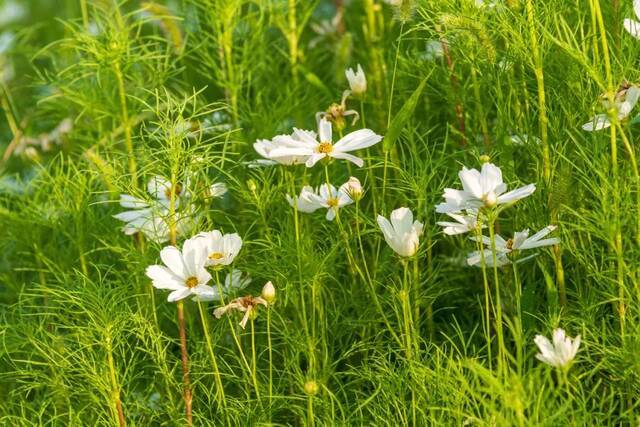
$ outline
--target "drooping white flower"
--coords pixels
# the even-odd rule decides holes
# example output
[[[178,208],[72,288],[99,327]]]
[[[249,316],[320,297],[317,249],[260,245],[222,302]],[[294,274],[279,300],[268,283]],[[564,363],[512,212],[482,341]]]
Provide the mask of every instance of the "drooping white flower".
[[[567,368],[575,358],[580,345],[581,339],[580,335],[573,339],[565,335],[565,330],[558,328],[553,331],[553,342],[541,335],[536,335],[534,341],[540,351],[536,356],[537,359],[551,366],[558,368]]]
[[[294,149],[298,147],[298,142],[306,140],[315,140],[318,135],[314,132],[294,128],[294,132],[290,135],[279,135],[270,140],[257,140],[253,145],[255,151],[265,159],[260,161],[264,165],[271,165],[279,163],[285,165],[293,165],[305,163],[310,155],[293,155],[285,153],[284,154],[277,152],[273,155],[274,150],[281,148],[290,148]]]
[[[198,296],[202,294],[212,293],[212,288],[206,284],[212,279],[210,273],[205,269],[206,253],[196,239],[189,239],[184,242],[182,251],[172,245],[162,249],[160,256],[165,265],[152,265],[147,268],[146,275],[153,280],[152,285],[158,289],[166,289],[172,291],[167,298],[170,303],[191,296]]]
[[[214,316],[218,319],[231,310],[234,310],[245,313],[241,322],[240,321],[240,326],[244,329],[248,320],[250,319],[253,314],[257,309],[258,305],[268,306],[268,302],[261,297],[254,297],[249,295],[244,297],[238,298],[232,301],[228,304],[222,307],[217,308],[214,312]]]
[[[226,275],[224,283],[222,286],[223,297],[232,296],[236,295],[239,291],[247,287],[252,281],[250,276],[237,269],[233,269],[232,272]],[[218,301],[222,299],[220,295],[220,290],[218,286],[212,286],[211,291],[202,293],[193,299],[196,301]]]
[[[444,227],[443,232],[448,235],[457,235],[466,233],[470,231],[475,231],[479,226],[486,229],[486,225],[478,223],[478,211],[474,209],[470,209],[465,212],[457,213],[447,212],[447,215],[457,222],[439,221],[437,225]]]
[[[227,234],[223,234],[218,230],[214,230],[209,232],[201,232],[195,237],[202,246],[207,255],[206,266],[225,266],[231,264],[240,251],[243,243],[241,238],[237,233]]]
[[[423,223],[413,220],[413,215],[410,209],[403,207],[392,211],[390,216],[390,220],[378,214],[377,221],[383,233],[386,242],[398,255],[405,257],[411,257],[416,253],[419,247],[419,238],[422,234],[423,230]]]
[[[350,88],[351,92],[356,96],[361,96],[366,92],[367,88],[367,83],[366,76],[360,64],[357,65],[357,69],[355,72],[351,67],[345,71],[345,75],[348,81]]]
[[[319,188],[317,193],[314,193],[309,196],[312,202],[319,206],[327,209],[326,218],[327,220],[332,221],[336,216],[338,212],[341,208],[350,204],[354,203],[348,193],[347,184],[343,184],[338,190],[333,185],[327,184],[322,184]]]
[[[640,24],[637,20],[626,18],[623,23],[624,27],[631,35],[637,39],[640,39]],[[633,0],[633,6],[636,18],[640,19],[640,0]]]
[[[529,229],[514,233],[514,237],[507,240],[498,235],[495,235],[495,248],[498,260],[498,266],[506,265],[510,262],[507,255],[513,252],[523,250],[555,245],[560,243],[560,238],[551,238],[545,239],[545,237],[557,228],[555,225],[549,225],[533,235],[529,238]],[[485,249],[485,263],[489,266],[493,266],[493,258],[490,238],[486,236],[482,236],[482,243],[489,249]],[[467,261],[469,265],[477,265],[481,264],[481,254],[476,251],[469,257]],[[478,236],[471,236],[470,240],[478,241]]]
[[[601,101],[603,107],[608,110],[613,108],[617,113],[617,117],[618,121],[623,121],[629,116],[640,98],[640,87],[626,83],[624,83],[618,90],[616,94],[612,106],[610,101],[604,96]],[[596,115],[588,122],[582,126],[583,130],[588,131],[596,131],[609,128],[612,124],[608,114],[603,113]]]
[[[364,164],[362,159],[348,153],[349,152],[370,147],[382,140],[382,136],[375,134],[371,129],[362,129],[349,133],[334,144],[332,141],[332,124],[323,117],[319,122],[319,138],[312,138],[310,132],[300,133],[301,140],[297,141],[291,138],[288,145],[276,148],[271,151],[271,156],[275,158],[287,156],[307,156],[306,167],[312,167],[319,161],[326,157],[348,160],[360,167]]]
[[[457,212],[467,209],[478,209],[484,207],[492,207],[497,205],[511,203],[528,196],[532,194],[536,188],[534,184],[529,184],[523,187],[507,192],[507,185],[503,182],[501,169],[490,163],[484,163],[481,170],[463,168],[459,173],[459,177],[462,183],[463,190],[459,190],[446,188],[443,195],[445,202],[436,206],[436,212],[440,213]]]

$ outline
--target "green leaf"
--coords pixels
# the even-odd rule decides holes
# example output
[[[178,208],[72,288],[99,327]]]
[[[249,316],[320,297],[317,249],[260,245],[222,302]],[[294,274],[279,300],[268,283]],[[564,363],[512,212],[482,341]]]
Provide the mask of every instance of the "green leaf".
[[[387,131],[383,141],[383,148],[385,152],[389,151],[393,146],[399,137],[402,130],[405,126],[412,115],[417,105],[419,99],[430,76],[430,74],[422,80],[422,81],[392,120]]]

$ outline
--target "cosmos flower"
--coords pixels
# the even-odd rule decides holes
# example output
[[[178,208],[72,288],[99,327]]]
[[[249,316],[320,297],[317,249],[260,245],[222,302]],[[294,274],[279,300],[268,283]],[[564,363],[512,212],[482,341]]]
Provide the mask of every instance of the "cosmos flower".
[[[608,110],[613,109],[617,112],[617,117],[618,121],[623,121],[629,116],[640,98],[640,87],[627,83],[623,83],[618,90],[616,94],[612,105],[606,97],[602,96],[601,103],[604,108]],[[611,127],[611,121],[607,113],[596,114],[588,123],[585,123],[582,127],[584,131],[596,131]]]
[[[475,169],[468,169],[465,167],[458,173],[464,190],[458,190],[446,188],[443,195],[445,202],[436,206],[436,212],[440,213],[459,212],[466,209],[478,209],[484,207],[491,207],[503,204],[511,203],[528,196],[532,194],[536,188],[534,184],[530,184],[512,191],[506,192],[507,188],[506,184],[502,181],[502,172],[498,167],[490,163],[484,163],[480,172]]]
[[[345,186],[345,188],[350,198],[355,201],[360,201],[363,196],[364,191],[361,184],[360,180],[354,176],[350,177]]]
[[[231,264],[240,251],[243,243],[241,238],[237,233],[227,234],[222,234],[219,230],[215,230],[208,232],[200,232],[195,238],[201,245],[207,256],[205,265],[213,267],[224,266]]]
[[[315,140],[318,135],[314,132],[294,128],[294,132],[290,135],[279,135],[270,140],[258,140],[253,144],[254,150],[263,157],[261,161],[262,165],[272,165],[276,164],[289,165],[303,164],[309,157],[309,155],[293,155],[286,153],[280,153],[276,151],[275,156],[273,154],[274,150],[282,148],[297,148],[299,143],[306,140]]]
[[[232,272],[226,275],[224,283],[221,287],[223,293],[222,297],[226,297],[230,295],[234,295],[241,290],[247,287],[252,281],[250,276],[237,269],[233,269]],[[210,292],[204,292],[193,298],[196,301],[217,301],[221,300],[220,291],[218,286],[213,286]]]
[[[625,29],[636,39],[640,39],[640,24],[637,20],[626,18],[623,23]],[[640,0],[634,0],[633,5],[636,18],[640,19]]]
[[[482,228],[486,228],[486,225],[478,223],[478,211],[474,209],[470,209],[465,212],[455,213],[448,212],[447,215],[456,221],[454,222],[449,222],[445,221],[437,222],[437,225],[444,227],[443,232],[448,235],[455,235],[467,233],[467,232],[476,230],[479,225]]]
[[[272,282],[268,281],[263,287],[261,292],[261,296],[268,304],[272,304],[275,299],[276,295],[276,291],[274,286]]]
[[[182,201],[190,197],[188,189],[189,182],[188,177],[183,184],[179,182],[174,184],[168,179],[159,175],[155,175],[149,181],[147,187],[148,193],[152,195],[155,199],[163,205],[169,208],[171,201],[172,193],[174,193],[174,205],[175,207],[179,206]]]
[[[386,242],[398,255],[405,257],[411,257],[416,253],[419,247],[419,236],[421,236],[423,231],[423,223],[413,220],[413,215],[410,209],[403,207],[392,211],[390,216],[390,220],[378,214],[377,221],[383,233]]]
[[[242,320],[239,324],[244,329],[248,320],[257,313],[257,309],[258,305],[268,306],[268,302],[261,297],[254,297],[250,295],[235,299],[225,306],[217,308],[214,312],[214,316],[219,319],[220,318],[229,311],[234,310],[245,313]]]
[[[580,345],[581,339],[579,334],[575,339],[566,336],[563,329],[558,328],[553,331],[553,342],[541,335],[536,335],[534,341],[540,351],[536,356],[537,359],[551,366],[559,368],[568,368],[576,355]]]
[[[362,96],[366,92],[367,88],[367,84],[366,75],[359,63],[357,66],[357,72],[350,68],[345,71],[345,75],[348,81],[350,88],[351,92],[356,96]]]
[[[228,190],[227,186],[223,183],[214,183],[209,187],[208,192],[208,196],[212,198],[218,198],[224,196],[228,191]]]
[[[506,265],[510,262],[507,255],[513,252],[523,250],[555,245],[560,243],[560,238],[553,238],[543,239],[550,233],[554,231],[557,227],[553,225],[549,225],[530,237],[528,229],[515,233],[513,238],[505,240],[499,235],[495,235],[495,248],[497,256],[498,266]],[[490,238],[486,236],[482,236],[482,243],[489,249],[485,249],[485,263],[489,266],[493,266],[493,257],[491,249],[491,242]],[[470,255],[467,261],[469,265],[480,265],[482,260],[480,252],[476,251]],[[478,241],[478,237],[472,235],[471,240]]]
[[[310,186],[304,186],[301,191],[300,195],[294,198],[287,194],[286,197],[287,200],[292,207],[296,207],[299,212],[308,213],[313,213],[321,207],[315,200],[314,196],[316,191]]]
[[[349,152],[369,147],[379,142],[383,138],[369,129],[362,129],[348,134],[334,144],[332,141],[332,124],[323,118],[319,123],[319,138],[312,138],[310,133],[299,134],[305,137],[300,141],[291,141],[292,147],[279,147],[270,152],[272,157],[289,156],[307,156],[306,167],[312,167],[319,161],[326,157],[349,160],[361,168],[363,164],[363,160],[353,155],[349,154]]]
[[[158,289],[172,290],[167,299],[171,303],[191,296],[198,296],[202,294],[211,294],[212,288],[206,284],[211,280],[211,275],[205,268],[205,262],[208,257],[201,244],[194,239],[189,239],[184,242],[182,251],[173,246],[164,247],[160,253],[161,259],[165,265],[152,265],[147,268],[146,275],[153,280],[152,285]]]

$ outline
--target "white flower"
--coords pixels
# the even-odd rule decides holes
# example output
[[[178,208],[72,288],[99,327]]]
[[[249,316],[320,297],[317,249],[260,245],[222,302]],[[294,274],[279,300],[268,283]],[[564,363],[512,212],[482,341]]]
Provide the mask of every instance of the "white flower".
[[[168,297],[169,303],[191,296],[196,296],[213,292],[212,288],[205,283],[211,281],[211,275],[205,268],[206,254],[200,244],[194,239],[190,239],[184,242],[182,251],[173,246],[169,246],[162,249],[160,256],[165,265],[152,265],[147,268],[146,275],[152,279],[154,288],[172,290]]]
[[[433,61],[443,57],[444,55],[444,49],[442,44],[443,42],[439,40],[430,40],[426,42],[425,52],[422,55],[422,59],[429,61]]]
[[[271,157],[275,158],[287,156],[307,156],[306,167],[313,167],[317,162],[326,157],[349,160],[361,168],[363,164],[363,160],[355,156],[347,153],[349,152],[370,147],[379,142],[383,138],[369,129],[362,129],[348,134],[334,144],[332,141],[332,124],[323,117],[319,122],[319,139],[312,137],[310,132],[299,133],[300,140],[297,141],[290,138],[287,146],[283,146],[273,149],[270,153]]]
[[[475,169],[468,169],[465,167],[458,173],[464,190],[458,190],[447,188],[444,191],[445,202],[436,206],[436,212],[440,213],[457,212],[466,209],[477,209],[483,207],[491,207],[502,204],[511,203],[528,196],[534,192],[536,188],[534,184],[530,184],[512,191],[506,192],[507,186],[503,183],[501,169],[490,163],[484,163],[480,172]]]
[[[292,155],[287,153],[283,153],[276,152],[276,156],[273,155],[274,150],[282,148],[290,148],[294,149],[298,147],[298,142],[306,140],[315,140],[317,136],[315,132],[311,131],[302,130],[294,128],[294,132],[290,135],[279,135],[270,140],[257,140],[253,145],[254,149],[266,160],[258,160],[263,165],[272,165],[277,163],[285,165],[293,165],[305,163],[310,155]]]
[[[286,197],[287,200],[292,207],[296,207],[299,212],[308,213],[312,213],[319,209],[321,206],[316,202],[314,197],[315,193],[314,189],[310,186],[304,186],[301,191],[300,195],[294,199],[293,197],[287,194]]]
[[[268,306],[268,302],[261,297],[245,296],[234,300],[225,306],[217,308],[214,312],[214,316],[218,319],[229,311],[234,310],[245,313],[241,322],[240,321],[240,326],[244,329],[248,320],[252,316],[258,305]]]
[[[640,22],[632,19],[626,18],[623,23],[625,29],[635,38],[640,39]],[[640,19],[640,0],[634,0],[633,4],[634,10],[636,17]]]
[[[222,234],[219,230],[214,230],[210,232],[201,232],[193,239],[198,239],[207,255],[206,266],[225,266],[231,264],[240,251],[243,243],[241,238],[237,233],[227,234]]]
[[[538,145],[542,143],[541,142],[540,138],[526,134],[512,134],[510,137],[511,142],[515,145],[519,145],[520,146],[530,144],[534,144]]]
[[[383,233],[386,242],[395,252],[404,257],[411,257],[417,252],[419,245],[419,237],[423,231],[423,224],[417,220],[413,222],[413,215],[410,209],[403,207],[393,211],[390,216],[390,221],[379,214],[377,218],[377,221]]]
[[[356,96],[360,96],[364,94],[367,90],[367,86],[366,75],[359,63],[357,66],[357,72],[350,68],[345,71],[345,75],[347,79],[352,93]]]
[[[4,2],[3,6],[0,9],[0,27],[6,26],[22,19],[27,13],[27,11],[23,5],[18,2],[11,0],[9,0]]]
[[[150,203],[123,193],[120,197],[120,205],[128,210],[112,216],[125,223],[122,229],[125,235],[132,235],[136,233],[142,233],[150,240],[156,243],[164,243],[170,239],[170,228],[168,223],[169,211],[165,206],[158,203]],[[183,235],[190,229],[193,224],[193,220],[190,212],[175,214],[176,228],[177,235]]]
[[[510,262],[506,256],[508,254],[517,251],[555,245],[560,243],[560,238],[553,238],[543,239],[550,233],[554,231],[557,227],[554,225],[549,225],[529,238],[529,229],[514,233],[514,237],[505,241],[500,235],[495,235],[495,248],[498,260],[498,266],[506,265]],[[481,262],[481,254],[476,251],[469,257],[467,261],[469,265],[479,265]],[[485,249],[485,263],[489,266],[493,266],[493,258],[491,249]],[[482,243],[489,248],[491,248],[491,242],[490,238],[486,236],[482,236]],[[472,236],[470,240],[479,241],[477,236]]]
[[[624,83],[616,93],[613,106],[611,104],[606,98],[601,101],[604,108],[608,110],[613,108],[617,113],[617,117],[618,121],[622,121],[628,117],[637,103],[640,97],[640,88],[637,86]],[[588,131],[596,131],[611,127],[611,121],[607,113],[595,115],[590,121],[582,126],[583,130]]]
[[[175,207],[179,206],[182,200],[190,197],[188,189],[188,179],[185,180],[185,183],[176,183],[174,186],[170,180],[162,176],[157,175],[152,177],[148,183],[147,188],[148,192],[159,202],[169,208],[171,201],[172,193],[174,193],[174,205]]]
[[[575,358],[580,345],[581,339],[579,334],[575,339],[565,336],[565,330],[558,328],[553,331],[553,343],[547,338],[541,335],[536,335],[534,341],[540,351],[536,356],[537,359],[551,366],[559,368],[567,368]]]
[[[437,225],[444,227],[443,232],[448,235],[454,235],[463,234],[467,232],[476,230],[479,224],[478,219],[478,210],[470,209],[463,213],[453,213],[449,212],[446,214],[457,222],[447,222],[445,221],[437,222]],[[481,225],[482,228],[486,228],[486,225]]]
[[[361,183],[357,177],[350,177],[345,186],[348,194],[352,200],[357,201],[361,199],[363,195],[363,189]]]
[[[209,188],[209,196],[213,198],[217,198],[221,197],[225,194],[226,194],[228,190],[227,186],[223,183],[213,183]]]
[[[397,7],[402,5],[403,1],[404,0],[383,0],[384,2],[385,3],[391,6],[393,6]]]
[[[224,283],[222,286],[223,297],[236,294],[239,291],[247,287],[252,281],[250,276],[237,269],[233,269],[232,272],[226,275]],[[217,286],[213,286],[210,292],[206,292],[194,297],[194,301],[216,301],[221,300],[219,288]]]

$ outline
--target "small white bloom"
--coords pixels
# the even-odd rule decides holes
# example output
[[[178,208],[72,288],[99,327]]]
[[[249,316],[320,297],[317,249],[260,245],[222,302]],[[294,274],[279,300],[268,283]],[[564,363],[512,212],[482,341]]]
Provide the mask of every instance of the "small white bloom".
[[[541,140],[538,137],[525,134],[513,134],[509,137],[514,146],[515,145],[524,146],[522,145],[534,144],[538,145],[541,144]]]
[[[532,194],[536,188],[534,184],[530,184],[512,191],[506,192],[507,188],[506,184],[502,181],[502,172],[498,167],[490,163],[484,163],[481,170],[463,168],[459,173],[459,177],[462,183],[463,190],[458,190],[446,188],[443,195],[445,202],[436,206],[436,212],[440,213],[457,212],[467,209],[478,209],[484,207],[492,207],[497,205],[511,203],[528,196]]]
[[[617,112],[617,117],[618,121],[623,121],[629,116],[640,98],[640,87],[626,83],[625,82],[618,90],[615,96],[613,105],[611,105],[610,101],[603,97],[601,103],[606,110],[613,109]],[[596,131],[611,127],[611,121],[608,114],[596,114],[590,121],[582,126],[583,130],[588,131]]]
[[[148,192],[159,202],[168,208],[171,202],[172,192],[174,195],[174,206],[176,207],[180,205],[181,201],[190,197],[190,194],[188,190],[189,181],[187,178],[184,183],[175,183],[175,186],[169,179],[158,175],[151,178],[147,186]]]
[[[536,356],[537,359],[551,366],[559,368],[567,368],[575,358],[580,345],[581,339],[580,335],[573,339],[565,335],[565,330],[558,328],[553,331],[553,343],[547,338],[541,335],[536,335],[534,341],[540,351]]]
[[[226,194],[228,190],[227,186],[223,183],[213,183],[209,188],[209,196],[213,198],[217,198],[221,197]]]
[[[624,27],[631,35],[637,39],[640,39],[640,24],[637,20],[626,18],[623,23]],[[636,18],[640,19],[640,0],[634,0],[633,5]]]
[[[310,186],[304,186],[301,191],[300,195],[294,199],[293,197],[287,194],[286,197],[287,200],[292,207],[296,207],[299,212],[308,213],[312,213],[322,207],[314,198],[315,193],[314,189]]]
[[[442,44],[443,42],[439,40],[428,40],[426,44],[425,50],[422,56],[423,60],[432,61],[442,58],[444,55],[444,49]]]
[[[210,274],[205,268],[206,254],[200,244],[194,239],[190,239],[184,242],[182,251],[173,246],[169,246],[162,249],[160,256],[165,265],[152,265],[147,268],[146,275],[152,279],[154,288],[172,290],[168,297],[169,302],[177,301],[190,296],[198,296],[202,294],[212,293],[212,288],[206,284],[212,279]]]
[[[339,209],[350,204],[355,203],[348,194],[347,185],[345,182],[337,191],[333,185],[327,184],[321,185],[317,193],[309,195],[311,202],[319,206],[327,209],[326,220],[333,221]]]
[[[252,281],[250,276],[237,269],[233,269],[231,273],[227,274],[223,286],[222,284],[223,297],[236,294],[241,290],[247,287]],[[217,301],[221,300],[220,293],[218,286],[213,286],[210,292],[202,293],[196,297],[194,297],[194,301]]]
[[[351,176],[346,184],[346,189],[348,194],[352,200],[357,201],[361,199],[363,195],[363,189],[361,183],[358,178]]]
[[[345,71],[345,75],[347,79],[352,93],[356,96],[361,96],[366,92],[367,88],[367,84],[366,75],[359,63],[357,66],[357,72],[350,68]]]
[[[423,223],[413,220],[413,215],[410,209],[404,207],[391,211],[390,220],[378,214],[377,221],[383,233],[386,242],[395,252],[404,257],[411,257],[417,252],[419,245],[419,236],[421,236],[423,231]]]
[[[20,20],[26,16],[27,11],[23,5],[18,2],[11,0],[7,0],[9,1],[5,1],[2,7],[0,7],[0,28]]]
[[[240,321],[240,326],[244,329],[248,321],[257,309],[258,305],[268,306],[268,302],[261,297],[254,297],[249,295],[247,296],[235,299],[225,306],[217,308],[214,312],[214,316],[218,319],[231,310],[235,310],[245,313],[241,322]]]
[[[448,235],[454,235],[463,234],[467,232],[476,230],[479,225],[478,218],[478,210],[470,209],[463,213],[453,213],[449,212],[446,214],[457,222],[449,222],[445,221],[437,222],[437,225],[444,227],[443,232]],[[480,228],[486,228],[486,225],[482,224]]]
[[[367,148],[376,144],[382,140],[382,136],[375,134],[371,129],[362,129],[349,133],[334,144],[332,141],[332,124],[323,117],[319,122],[319,139],[311,137],[311,132],[300,133],[301,140],[297,141],[292,138],[289,139],[287,146],[283,146],[273,149],[270,153],[271,157],[275,159],[288,156],[307,156],[306,167],[312,167],[319,161],[326,157],[348,160],[360,167],[364,164],[362,159],[347,153],[357,150]]]
[[[506,265],[510,262],[506,255],[511,253],[517,251],[555,245],[560,243],[560,238],[553,238],[543,239],[557,228],[555,225],[549,225],[530,237],[528,229],[514,233],[514,237],[507,240],[498,235],[495,235],[495,248],[498,260],[498,266]],[[486,236],[482,236],[482,242],[487,248],[484,252],[486,266],[493,266],[493,257],[491,249],[491,242],[490,238]],[[470,255],[467,261],[469,265],[481,265],[481,253],[477,251]],[[479,240],[477,236],[473,236],[469,238],[477,242]]]
[[[240,251],[243,243],[241,238],[237,233],[227,234],[222,234],[219,230],[214,230],[210,232],[202,232],[195,236],[203,247],[207,255],[206,266],[225,266],[231,264]]]

